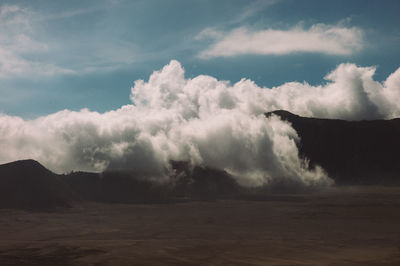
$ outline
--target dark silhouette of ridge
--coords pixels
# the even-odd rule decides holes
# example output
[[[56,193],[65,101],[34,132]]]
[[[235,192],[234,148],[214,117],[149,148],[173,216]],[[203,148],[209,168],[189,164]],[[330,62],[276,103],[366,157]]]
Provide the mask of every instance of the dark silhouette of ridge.
[[[277,115],[282,119],[291,123],[301,139],[297,144],[301,156],[310,160],[310,166],[320,165],[324,168],[337,184],[400,184],[400,118],[389,120],[376,120],[348,121],[336,119],[327,119],[302,117],[283,110],[278,110],[272,112],[266,113],[266,116]]]
[[[70,189],[59,177],[59,176],[53,173],[36,161],[32,160],[22,160],[0,165],[0,208],[14,208],[32,210],[49,210],[60,207],[68,207],[73,200],[73,195]]]
[[[122,171],[107,171],[101,174],[99,190],[99,201],[110,203],[162,203],[169,202],[168,184],[161,184],[157,182],[140,178],[142,177],[133,176],[130,172]]]
[[[202,166],[196,166],[192,167],[186,162],[171,162],[174,174],[170,175],[170,182],[159,183],[154,181],[146,180],[134,175],[128,171],[108,171],[101,173],[96,173],[74,172],[68,175],[64,175],[62,178],[81,199],[85,200],[110,203],[163,203],[178,202],[190,200],[214,200],[235,197],[240,190],[240,186],[236,182],[233,177],[224,171]]]
[[[101,185],[100,180],[101,174],[99,173],[85,172],[80,171],[76,172],[72,172],[68,174],[61,176],[61,178],[71,189],[79,199],[79,200],[98,201],[100,200],[100,187]]]
[[[270,185],[264,188],[248,189],[241,187],[232,176],[225,171],[199,165],[191,165],[187,162],[171,162],[172,173],[169,178],[170,182],[160,183],[144,179],[127,171],[108,171],[100,173],[73,172],[69,174],[61,175],[54,174],[35,160],[23,160],[0,165],[0,208],[15,208],[31,210],[51,210],[56,208],[65,207],[78,200],[111,203],[165,203],[195,200],[239,199],[256,200],[270,199],[270,193],[291,193],[300,190],[302,186],[283,182]],[[275,115],[290,123],[297,132],[300,138],[298,145],[300,156],[310,161],[309,167],[322,166],[335,181],[338,185],[351,184],[400,184],[400,119],[361,121],[347,121],[335,119],[326,119],[302,117],[283,110],[278,110],[273,112],[265,113],[267,117]]]
[[[170,201],[169,184],[162,184],[152,181],[143,179],[133,175],[128,171],[106,171],[102,173],[73,172],[62,177],[65,183],[69,185],[74,192],[78,195],[81,200],[109,203],[161,203]]]
[[[175,182],[173,188],[173,192],[176,197],[188,198],[198,200],[212,200],[234,198],[242,191],[242,189],[233,177],[225,171],[203,166],[191,166],[188,162],[180,161],[174,161],[170,163],[175,172],[175,177],[174,175]]]

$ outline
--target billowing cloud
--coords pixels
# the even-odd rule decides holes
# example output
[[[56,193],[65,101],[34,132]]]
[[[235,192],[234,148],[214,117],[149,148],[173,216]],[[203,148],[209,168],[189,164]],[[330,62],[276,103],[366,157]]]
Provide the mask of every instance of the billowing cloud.
[[[376,67],[360,67],[349,63],[339,64],[337,68],[326,76],[327,84],[318,86],[312,86],[306,83],[290,82],[266,91],[268,91],[265,104],[272,109],[285,109],[301,115],[326,118],[336,118],[349,120],[376,119],[386,119],[400,117],[400,107],[399,103],[400,97],[400,68],[390,75],[383,84],[374,80],[373,76],[376,70]],[[240,82],[247,83],[251,81],[243,80]]]
[[[307,185],[329,184],[330,180],[321,168],[308,169],[307,162],[299,158],[296,143],[298,137],[291,125],[274,117],[266,118],[263,113],[277,109],[285,109],[301,115],[335,118],[357,119],[390,118],[400,115],[400,68],[381,83],[373,80],[374,67],[358,67],[352,64],[342,64],[326,76],[327,84],[319,86],[312,86],[306,83],[291,82],[270,89],[257,86],[254,82],[244,79],[232,85],[226,81],[220,81],[210,76],[201,75],[191,79],[185,78],[183,69],[179,62],[172,61],[161,70],[153,72],[148,81],[136,80],[131,92],[132,104],[102,114],[85,109],[78,112],[66,110],[32,120],[27,120],[2,114],[0,118],[0,163],[25,158],[36,159],[57,172],[76,170],[101,171],[105,169],[128,169],[145,178],[168,178],[171,160],[188,161],[195,165],[203,165],[225,170],[234,176],[241,184],[250,186],[266,184],[275,180],[287,180]]]
[[[197,36],[197,39],[208,38],[214,38],[215,42],[208,48],[200,53],[198,56],[204,59],[216,57],[227,57],[248,54],[273,55],[282,55],[300,52],[320,53],[334,55],[349,55],[361,49],[363,45],[362,41],[363,37],[363,31],[355,27],[345,27],[320,24],[316,24],[308,29],[297,27],[287,30],[276,30],[272,29],[260,30],[252,30],[245,27],[236,28],[228,32],[221,32],[211,29],[206,29]]]

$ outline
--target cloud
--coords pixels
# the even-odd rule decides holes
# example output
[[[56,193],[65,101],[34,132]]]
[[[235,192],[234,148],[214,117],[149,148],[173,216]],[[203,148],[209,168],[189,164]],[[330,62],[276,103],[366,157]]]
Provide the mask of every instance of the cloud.
[[[272,109],[285,109],[301,115],[308,116],[328,118],[335,118],[351,120],[395,118],[400,116],[400,68],[390,75],[385,82],[381,83],[374,80],[373,76],[376,70],[376,67],[359,67],[353,64],[345,63],[340,65],[325,77],[327,81],[326,85],[312,86],[306,83],[290,82],[268,90],[268,95],[265,99],[265,104]],[[251,81],[246,80],[242,80],[243,86]]]
[[[26,158],[34,158],[59,173],[74,170],[101,171],[105,169],[127,169],[144,178],[167,180],[171,169],[170,160],[187,161],[195,165],[203,165],[227,171],[235,177],[243,186],[258,186],[281,180],[309,186],[327,185],[331,183],[325,172],[318,167],[309,171],[306,160],[299,158],[296,143],[300,140],[292,126],[274,116],[266,118],[263,113],[277,109],[285,109],[301,115],[322,117],[354,119],[388,118],[400,116],[400,68],[381,83],[373,80],[374,67],[359,67],[353,64],[342,64],[326,76],[326,85],[312,86],[306,83],[289,82],[275,88],[261,88],[250,80],[244,79],[232,85],[226,81],[220,81],[210,76],[202,75],[190,79],[185,78],[184,71],[179,62],[173,60],[159,71],[153,72],[148,81],[136,80],[131,90],[131,99],[134,103],[106,113],[98,113],[84,109],[78,112],[66,110],[31,120],[0,114],[0,163]]]
[[[363,45],[363,34],[362,30],[355,27],[347,28],[343,26],[336,26],[321,24],[316,24],[308,29],[297,27],[287,30],[276,30],[272,29],[260,30],[252,30],[245,27],[241,27],[234,29],[229,32],[221,32],[211,29],[206,29],[197,36],[197,40],[208,37],[214,38],[215,42],[208,48],[197,56],[204,59],[218,57],[228,57],[246,54],[275,55],[284,55],[299,52],[320,53],[332,55],[341,55],[346,56],[362,49]]]
[[[235,24],[240,23],[247,20],[247,19],[252,17],[256,14],[262,11],[268,7],[276,4],[283,1],[284,0],[257,0],[250,2],[244,9],[240,11],[238,16],[227,22],[226,24]]]
[[[84,8],[62,12],[55,14],[43,14],[32,9],[21,7],[17,5],[4,5],[0,7],[0,79],[27,77],[36,77],[51,76],[63,74],[83,74],[92,72],[107,71],[112,71],[125,65],[130,64],[139,58],[138,47],[133,43],[109,38],[101,41],[97,38],[93,39],[93,34],[70,34],[67,39],[63,34],[57,41],[58,33],[50,35],[42,30],[44,25],[49,22],[59,23],[55,20],[62,19],[67,20],[80,15],[80,16],[106,9],[105,4],[90,8]]]
[[[36,54],[45,53],[48,49],[47,44],[34,39],[34,27],[32,23],[34,13],[28,9],[20,7],[16,5],[3,5],[0,9],[0,78],[6,78],[14,76],[28,75],[52,75],[62,73],[73,73],[74,71],[55,65],[55,64],[32,60],[28,59],[29,55],[34,53]]]

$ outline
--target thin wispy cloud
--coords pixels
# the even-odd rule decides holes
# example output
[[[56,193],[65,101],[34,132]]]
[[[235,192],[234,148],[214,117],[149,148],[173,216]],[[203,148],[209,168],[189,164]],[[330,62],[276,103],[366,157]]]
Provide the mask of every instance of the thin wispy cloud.
[[[23,75],[52,75],[62,73],[73,73],[74,71],[70,69],[67,69],[49,62],[36,61],[28,59],[27,55],[34,53],[38,54],[48,52],[48,46],[46,43],[36,39],[32,19],[33,14],[29,9],[20,7],[15,5],[5,5],[0,8],[0,65],[0,78],[6,78]]]
[[[360,28],[352,27],[336,26],[321,24],[316,24],[307,29],[297,27],[287,30],[277,30],[273,29],[257,30],[253,30],[246,27],[242,27],[236,28],[228,32],[222,32],[211,29],[206,29],[197,36],[197,39],[212,38],[216,41],[206,49],[198,54],[199,57],[204,59],[218,57],[229,57],[248,54],[271,55],[284,55],[299,52],[317,53],[346,56],[363,49],[363,32]]]
[[[257,0],[252,2],[243,9],[238,16],[229,21],[227,24],[233,24],[240,23],[252,17],[263,10],[273,5],[283,1],[284,0]]]
[[[113,71],[127,64],[130,64],[136,60],[138,53],[138,48],[134,43],[126,41],[111,39],[101,41],[88,35],[73,35],[68,38],[59,39],[43,32],[42,25],[48,21],[60,19],[72,19],[76,16],[80,16],[84,15],[105,9],[105,5],[88,8],[82,8],[68,11],[56,14],[42,14],[32,9],[15,5],[2,5],[0,9],[0,79],[9,79],[22,77],[51,76],[62,74],[82,74],[100,71]]]
[[[104,6],[98,6],[94,7],[77,9],[60,13],[57,14],[53,14],[41,17],[40,20],[48,20],[61,19],[68,18],[76,16],[84,15],[98,11],[107,8]]]

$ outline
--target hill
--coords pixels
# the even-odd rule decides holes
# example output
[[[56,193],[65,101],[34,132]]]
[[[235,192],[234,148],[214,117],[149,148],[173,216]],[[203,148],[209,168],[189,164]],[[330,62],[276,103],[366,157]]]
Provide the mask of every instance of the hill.
[[[187,162],[172,162],[172,166],[175,174],[169,177],[170,182],[152,182],[133,175],[128,171],[106,171],[102,173],[96,173],[74,172],[68,175],[62,177],[63,181],[68,184],[75,193],[83,200],[111,203],[165,203],[190,200],[213,200],[225,198],[233,198],[239,193],[240,189],[234,178],[224,171],[201,166],[190,167]]]
[[[59,176],[53,173],[36,161],[32,160],[22,160],[0,165],[0,208],[14,208],[32,210],[49,210],[60,207],[68,207],[73,200],[73,194],[70,189],[59,177]]]
[[[302,117],[283,110],[279,110],[273,112],[265,113],[267,117],[274,114],[291,123],[293,127],[297,132],[301,140],[298,144],[299,151],[301,156],[310,160],[311,167],[317,164],[323,167],[334,180],[338,184],[396,184],[400,183],[400,159],[399,155],[400,147],[400,119],[384,120],[351,121]]]
[[[0,165],[0,208],[15,208],[31,210],[49,210],[61,207],[68,207],[72,202],[79,200],[112,203],[164,203],[193,200],[242,199],[262,199],[270,192],[291,192],[290,188],[282,187],[278,184],[257,190],[246,189],[238,185],[234,178],[225,171],[202,166],[192,166],[185,162],[170,162],[174,173],[169,177],[170,182],[159,183],[150,181],[133,175],[128,171],[108,171],[101,173],[74,172],[64,175],[54,174],[39,163],[33,160],[23,160]],[[350,121],[302,117],[283,110],[266,113],[266,116],[276,115],[290,123],[297,132],[300,138],[298,145],[300,156],[310,161],[310,169],[316,165],[322,166],[335,181],[338,185],[349,185],[400,184],[400,158],[397,154],[400,150],[400,119],[363,121]]]

